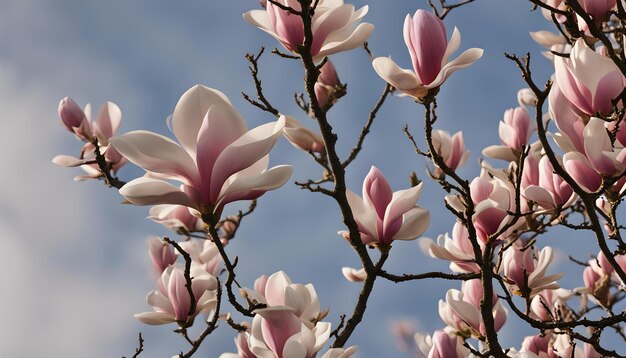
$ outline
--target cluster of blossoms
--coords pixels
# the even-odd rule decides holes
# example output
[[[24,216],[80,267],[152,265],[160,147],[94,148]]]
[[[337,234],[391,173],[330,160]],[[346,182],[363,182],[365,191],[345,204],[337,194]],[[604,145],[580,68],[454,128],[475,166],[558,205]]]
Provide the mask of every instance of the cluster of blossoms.
[[[307,69],[305,78],[310,104],[301,108],[320,123],[320,133],[271,107],[260,91],[255,105],[275,115],[276,120],[251,129],[222,92],[197,84],[182,95],[171,116],[171,129],[177,141],[142,129],[116,136],[122,113],[114,103],[105,103],[92,124],[89,107],[83,111],[68,97],[58,107],[62,125],[85,143],[79,157],[58,156],[52,161],[63,166],[80,166],[89,174],[80,178],[104,178],[109,185],[116,186],[130,204],[152,206],[148,217],[185,237],[179,242],[151,237],[148,250],[157,276],[157,288],[146,296],[154,311],[135,315],[146,324],[176,323],[180,332],[192,346],[189,357],[221,320],[238,330],[235,342],[238,353],[224,353],[220,357],[316,357],[333,335],[337,339],[321,358],[348,358],[356,352],[356,346],[343,348],[362,316],[377,276],[397,282],[413,279],[412,275],[394,276],[381,269],[396,242],[418,239],[430,225],[430,212],[417,204],[424,184],[415,181],[410,188],[394,192],[387,178],[374,165],[364,179],[361,197],[345,186],[345,169],[358,152],[371,122],[364,127],[353,157],[341,163],[334,146],[335,136],[324,115],[347,90],[327,56],[361,46],[374,30],[373,25],[361,22],[369,7],[357,9],[341,0],[262,0],[263,9],[248,11],[243,18],[275,38],[292,54],[279,56],[301,59]],[[622,240],[616,212],[626,193],[626,130],[623,101],[626,90],[624,37],[618,38],[616,17],[626,18],[623,8],[616,10],[616,1],[577,1],[582,13],[568,1],[552,0],[541,2],[544,13],[562,27],[560,36],[546,32],[530,33],[533,38],[552,51],[547,56],[555,70],[547,90],[539,90],[530,77],[530,69],[514,56],[530,87],[517,92],[518,107],[505,110],[498,132],[501,143],[483,148],[482,155],[507,163],[501,169],[482,160],[480,175],[471,180],[461,179],[456,172],[469,158],[462,131],[453,134],[434,128],[437,93],[453,72],[469,66],[481,58],[484,50],[472,47],[451,61],[450,57],[460,46],[460,32],[455,28],[449,42],[443,17],[421,9],[405,18],[403,35],[414,70],[402,69],[388,57],[373,58],[372,65],[377,74],[403,96],[407,96],[426,108],[425,128],[428,151],[415,150],[432,161],[430,176],[448,192],[444,205],[457,217],[451,236],[445,233],[435,241],[423,237],[419,243],[428,256],[450,262],[451,273],[425,273],[418,278],[446,277],[462,281],[460,289],[449,289],[437,307],[445,327],[427,336],[408,328],[396,329],[418,357],[510,356],[515,357],[598,356],[615,353],[602,347],[595,331],[590,339],[573,329],[581,326],[622,329],[618,320],[579,321],[592,309],[589,300],[623,322],[626,317],[616,315],[612,309],[625,297],[626,246]],[[343,277],[352,282],[365,282],[352,318],[332,332],[313,285],[294,284],[283,271],[256,279],[254,289],[242,288],[235,279],[235,265],[224,251],[247,213],[223,217],[227,203],[254,200],[286,183],[294,171],[290,165],[269,166],[269,153],[282,135],[299,150],[308,152],[324,169],[323,179],[299,185],[335,198],[342,211],[347,230],[339,232],[361,257],[362,268],[342,267]],[[537,236],[558,225],[593,232],[602,250],[584,266],[581,288],[560,288],[561,273],[550,273],[557,250],[549,246],[539,247]],[[504,354],[496,336],[512,311],[541,332],[525,338],[519,350],[510,347]],[[146,170],[144,176],[123,184],[114,175],[127,160]],[[235,324],[230,314],[220,312],[223,289],[234,309],[253,320]],[[186,333],[199,314],[206,314],[207,332],[194,341]],[[381,259],[375,264],[365,247],[377,248]],[[233,295],[233,283],[239,287],[247,308]],[[525,308],[518,308],[516,299],[525,302]],[[542,106],[547,100],[549,110],[544,114]],[[322,185],[334,181],[333,190]],[[225,273],[225,284],[217,279]]]

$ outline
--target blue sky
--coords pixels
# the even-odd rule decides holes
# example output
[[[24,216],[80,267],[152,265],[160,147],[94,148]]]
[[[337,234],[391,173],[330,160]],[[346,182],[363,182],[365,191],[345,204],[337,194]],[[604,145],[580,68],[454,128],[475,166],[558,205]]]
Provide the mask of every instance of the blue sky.
[[[165,325],[157,328],[140,325],[131,315],[150,309],[143,297],[153,286],[146,250],[146,236],[170,234],[145,218],[148,208],[119,205],[122,196],[98,182],[73,183],[80,170],[58,168],[49,161],[57,154],[77,154],[81,145],[58,124],[57,105],[62,96],[71,96],[81,105],[90,102],[96,111],[105,100],[115,101],[123,111],[122,132],[143,128],[168,135],[165,120],[184,91],[198,82],[225,92],[252,127],[273,119],[244,102],[240,91],[254,92],[244,53],[279,46],[272,38],[242,20],[242,12],[259,7],[256,0],[217,1],[211,0],[164,1],[0,0],[0,131],[3,160],[0,190],[0,230],[3,247],[0,251],[0,352],[2,356],[101,357],[128,355],[135,349],[137,332],[143,332],[146,343],[145,357],[172,356],[187,345]],[[482,147],[498,143],[497,124],[506,108],[517,106],[516,91],[524,86],[514,66],[503,57],[503,52],[533,53],[538,82],[544,82],[552,72],[550,63],[539,55],[540,47],[529,39],[528,32],[549,28],[549,24],[524,1],[479,0],[447,17],[448,34],[457,25],[463,37],[459,52],[470,47],[484,47],[486,55],[472,67],[453,74],[439,94],[439,128],[451,131],[463,130],[471,156],[461,174],[468,178],[478,175],[477,162]],[[239,278],[249,286],[258,275],[284,269],[295,282],[314,283],[324,307],[331,308],[329,318],[335,325],[340,314],[350,312],[360,286],[346,282],[339,271],[342,266],[358,266],[358,258],[335,233],[342,228],[338,209],[329,199],[288,185],[261,198],[257,211],[244,224],[236,240],[228,248],[231,255],[240,257]],[[409,318],[416,322],[420,330],[429,332],[444,327],[437,314],[437,302],[451,286],[448,282],[428,281],[398,285],[381,281],[377,283],[363,323],[349,343],[361,346],[359,357],[379,357],[385,352],[397,352],[388,327],[392,319]],[[393,97],[384,105],[357,161],[348,169],[348,186],[357,193],[371,165],[376,165],[386,174],[395,190],[406,188],[411,170],[425,178],[425,161],[415,155],[401,130],[405,122],[417,135],[422,125],[422,110],[409,99]],[[330,119],[340,136],[339,149],[344,155],[352,146],[370,108],[385,85],[375,73],[361,49],[331,56],[343,82],[348,83],[348,95],[330,111]],[[410,60],[402,39],[402,25],[405,15],[425,6],[426,1],[369,1],[370,10],[365,20],[377,26],[369,42],[375,56],[392,56],[402,67],[410,67]],[[266,94],[277,108],[313,126],[292,101],[294,91],[302,91],[302,70],[297,63],[267,54],[260,61],[260,73]],[[447,269],[445,264],[424,256],[416,241],[395,243],[387,268],[396,273]],[[427,180],[420,204],[431,210],[433,221],[424,236],[433,237],[450,230],[454,219],[442,208],[443,191]],[[319,177],[320,171],[309,158],[282,140],[273,151],[272,163],[295,165],[294,180]],[[232,331],[223,326],[204,343],[201,356],[211,357],[234,349]],[[520,337],[530,333],[511,318],[501,334],[506,345],[519,345]],[[592,238],[575,238],[579,252],[595,252]],[[577,268],[562,280],[566,288],[581,284]],[[547,234],[551,244],[564,247],[573,236]],[[130,164],[120,174],[126,181],[142,174]],[[553,270],[570,270],[561,253]]]

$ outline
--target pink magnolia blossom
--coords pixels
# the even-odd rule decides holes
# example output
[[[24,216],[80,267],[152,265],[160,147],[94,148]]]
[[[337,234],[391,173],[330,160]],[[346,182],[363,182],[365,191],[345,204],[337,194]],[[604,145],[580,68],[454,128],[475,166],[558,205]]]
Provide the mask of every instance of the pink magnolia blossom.
[[[362,282],[366,279],[367,275],[367,274],[364,268],[358,269],[357,269],[350,267],[342,267],[342,273],[343,275],[346,279],[347,280],[351,282]]]
[[[315,62],[321,62],[324,57],[336,53],[353,49],[362,45],[372,33],[374,26],[368,23],[359,23],[367,13],[369,7],[365,6],[356,11],[352,4],[344,4],[342,0],[319,0],[311,21],[313,40],[310,51]],[[249,23],[258,27],[278,40],[286,49],[298,54],[304,42],[304,29],[301,17],[268,2],[265,10],[252,10],[243,15],[244,19]],[[279,3],[296,11],[301,11],[301,4],[296,0],[278,0]]]
[[[441,319],[455,330],[465,334],[472,335],[479,338],[485,336],[485,328],[480,311],[480,303],[483,298],[482,284],[480,279],[474,279],[463,282],[461,291],[454,289],[448,290],[446,294],[446,302],[440,300],[439,305],[439,311]],[[498,331],[506,321],[507,311],[494,293],[492,297],[494,325],[495,330]]]
[[[154,236],[149,238],[148,242],[149,248],[149,255],[154,267],[156,272],[160,274],[168,267],[173,264],[174,264],[177,259],[178,255],[174,247],[166,242],[160,239],[159,237]]]
[[[528,336],[523,340],[522,347],[520,352],[529,352],[534,354],[540,358],[546,358],[550,357],[551,349],[551,344],[550,344],[554,337],[552,333],[546,333],[548,334],[540,335]]]
[[[234,340],[237,348],[237,353],[224,353],[219,356],[219,358],[256,358],[256,355],[250,351],[249,344],[250,338],[251,336],[249,332],[244,331],[238,333]]]
[[[190,240],[179,243],[182,249],[189,254],[195,267],[200,267],[213,276],[218,276],[221,268],[222,260],[216,245],[210,240],[202,240],[190,239]],[[227,241],[222,244],[225,245]]]
[[[544,321],[552,321],[556,317],[558,312],[562,315],[566,315],[568,309],[566,303],[567,300],[574,296],[574,292],[562,288],[554,290],[544,290],[540,292],[532,298],[530,308],[531,317]]]
[[[184,275],[184,267],[177,265],[171,265],[162,273],[159,284],[159,290],[149,292],[146,299],[149,304],[153,306],[154,312],[148,312],[135,314],[135,317],[143,323],[151,325],[158,325],[176,322],[181,326],[185,326],[197,315],[202,312],[206,312],[214,308],[217,302],[216,298],[217,280],[205,271],[199,268],[192,268],[191,272],[192,282],[192,289],[196,305],[195,311],[190,315],[191,299],[186,287],[186,281]]]
[[[414,337],[416,343],[417,349],[415,353],[415,357],[420,358],[463,358],[471,356],[469,349],[464,346],[462,338],[444,330],[438,330],[433,333],[433,336],[416,333]]]
[[[555,70],[556,84],[568,100],[581,112],[590,116],[596,113],[610,113],[613,108],[611,101],[618,96],[626,85],[626,79],[612,60],[599,54],[587,47],[583,39],[579,38],[573,47],[569,59],[558,56],[555,59]]]
[[[329,103],[329,96],[334,93],[337,86],[341,86],[341,83],[339,79],[335,68],[333,64],[330,60],[327,60],[320,70],[320,74],[314,86],[315,94],[319,104],[323,108],[327,108],[334,103]]]
[[[444,22],[431,13],[419,8],[412,17],[408,14],[404,23],[404,39],[413,63],[413,71],[400,68],[390,57],[377,57],[372,63],[375,70],[379,76],[400,91],[418,100],[426,96],[429,90],[437,88],[443,84],[453,72],[469,66],[479,59],[483,53],[483,49],[473,48],[465,51],[455,59],[449,62],[449,57],[458,49],[461,40],[459,31],[455,28],[449,43],[448,44]]]
[[[298,283],[294,284],[285,272],[280,271],[273,274],[266,279],[262,275],[255,283],[255,292],[245,287],[243,290],[249,299],[257,303],[265,304],[269,307],[288,307],[292,309],[292,313],[298,317],[308,326],[312,327],[320,316],[320,303],[315,289],[312,284],[303,285]]]
[[[520,246],[514,244],[504,253],[503,260],[503,270],[505,279],[511,286],[513,292],[525,297],[532,297],[544,290],[551,290],[558,289],[559,285],[555,282],[564,275],[562,273],[550,275],[545,274],[546,271],[553,258],[553,252],[551,247],[547,246],[540,251],[533,252],[530,248],[522,251]]]
[[[321,135],[305,127],[296,119],[290,116],[285,116],[285,126],[283,130],[283,134],[288,141],[295,147],[307,152],[314,152],[322,154],[325,153],[324,141]]]
[[[421,193],[422,183],[409,189],[393,192],[387,180],[376,167],[373,166],[363,182],[363,199],[350,190],[346,192],[348,201],[358,224],[362,242],[366,244],[378,243],[388,245],[395,240],[413,240],[420,236],[427,228],[430,220],[429,211],[420,207],[415,204]]]
[[[483,155],[493,158],[509,161],[514,161],[520,157],[522,146],[528,144],[532,132],[536,129],[534,121],[532,121],[526,108],[522,107],[515,107],[517,108],[505,110],[504,119],[499,124],[499,134],[502,144],[487,147],[483,151]]]
[[[98,112],[94,122],[91,118],[91,105],[87,104],[83,112],[70,97],[66,97],[59,103],[59,113],[62,124],[80,140],[86,142],[83,147],[79,158],[67,155],[58,155],[53,158],[52,163],[66,167],[73,167],[80,166],[87,174],[75,177],[74,180],[79,181],[90,179],[97,179],[103,176],[97,164],[93,163],[95,159],[95,146],[93,142],[97,141],[100,152],[104,157],[107,165],[114,174],[128,161],[116,149],[109,145],[109,139],[114,136],[121,123],[121,111],[117,105],[111,102],[105,102]]]
[[[552,86],[549,95],[549,110],[550,116],[560,131],[554,134],[554,139],[558,146],[565,152],[575,151],[584,152],[584,145],[583,134],[585,123],[569,101],[561,91],[558,86]]]
[[[294,309],[290,307],[279,306],[256,310],[253,318],[251,335],[249,342],[249,348],[257,357],[278,358],[298,357],[313,358],[330,337],[330,323],[324,322],[319,322],[313,327],[309,327],[294,313]]]
[[[597,22],[601,21],[608,12],[616,6],[616,0],[580,0],[579,3],[588,14]],[[585,20],[579,19],[580,22]]]
[[[204,214],[219,214],[225,204],[239,200],[249,200],[257,198],[267,191],[281,187],[292,174],[292,166],[277,166],[268,170],[269,152],[281,134],[284,126],[284,116],[276,122],[267,123],[248,131],[245,122],[224,94],[216,90],[197,84],[182,95],[174,111],[172,118],[172,129],[180,144],[164,136],[146,131],[135,131],[111,139],[112,145],[132,162],[146,170],[147,174],[126,184],[119,192],[130,202],[137,205],[176,204],[190,207]],[[181,188],[172,185],[165,180],[175,180],[182,183]]]
[[[596,117],[592,117],[584,128],[583,133],[583,142],[584,152],[582,153],[575,151],[567,152],[563,157],[563,164],[565,169],[577,182],[586,192],[593,192],[599,189],[602,183],[602,176],[610,177],[614,177],[622,175],[626,169],[626,148],[613,148],[605,127],[604,121]]]
[[[61,118],[61,123],[66,129],[72,133],[74,133],[79,140],[89,141],[93,135],[92,130],[92,125],[90,120],[88,120],[83,110],[78,106],[74,100],[69,97],[65,97],[60,102],[58,108],[59,117]]]
[[[465,150],[463,135],[462,131],[457,132],[451,136],[448,132],[441,130],[433,130],[432,137],[433,145],[437,154],[440,155],[448,168],[455,170],[463,166],[470,154],[470,152]],[[441,169],[437,167],[434,174],[438,177],[445,175]]]
[[[199,231],[204,231],[204,224],[198,216],[192,214],[189,207],[178,205],[162,204],[160,205],[156,205],[150,208],[148,217],[154,221],[163,225],[168,228],[177,232],[183,232],[187,233]]]
[[[496,176],[490,177],[486,170],[481,175],[473,180],[470,184],[470,189],[471,197],[475,205],[475,211],[473,219],[477,234],[479,240],[485,243],[489,240],[490,236],[498,232],[508,221],[508,212],[514,210],[514,191],[511,185],[507,182]],[[513,230],[512,226],[509,230]]]
[[[454,226],[451,239],[447,234],[438,236],[436,244],[431,240],[426,238],[421,241],[420,245],[426,253],[433,257],[445,260],[451,261],[450,267],[453,271],[462,273],[479,272],[481,268],[475,262],[475,257],[472,245],[469,239],[467,228],[461,222],[457,221]]]
[[[356,353],[358,349],[357,346],[351,346],[345,349],[343,348],[332,348],[330,349],[323,355],[319,358],[347,358],[351,357]]]
[[[569,185],[564,179],[554,172],[554,169],[547,156],[541,157],[537,164],[532,162],[537,160],[530,154],[526,159],[524,169],[524,177],[522,181],[522,190],[521,194],[528,200],[536,203],[542,208],[550,211],[570,206],[575,200],[577,196]],[[536,171],[536,176],[530,180],[531,175],[526,175],[527,172],[532,172]]]

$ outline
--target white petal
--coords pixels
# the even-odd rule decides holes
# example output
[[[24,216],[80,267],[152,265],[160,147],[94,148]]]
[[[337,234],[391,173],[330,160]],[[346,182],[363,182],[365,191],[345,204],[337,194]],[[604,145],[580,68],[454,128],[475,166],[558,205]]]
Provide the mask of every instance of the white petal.
[[[433,82],[426,87],[429,88],[434,88],[439,86],[445,82],[450,75],[454,72],[460,69],[465,68],[471,65],[475,62],[482,57],[484,50],[477,48],[472,48],[465,51],[458,57],[452,61],[443,66],[440,72]]]
[[[146,131],[134,131],[125,134],[119,137],[114,137],[109,140],[116,150],[130,161],[148,171],[163,174],[175,176],[180,180],[188,184],[198,181],[197,169],[194,161],[185,150],[172,140],[159,134]]]
[[[120,190],[120,194],[124,196],[127,200],[136,205],[174,204],[197,208],[195,204],[187,195],[178,188],[164,181],[142,177],[135,179],[123,186]]]

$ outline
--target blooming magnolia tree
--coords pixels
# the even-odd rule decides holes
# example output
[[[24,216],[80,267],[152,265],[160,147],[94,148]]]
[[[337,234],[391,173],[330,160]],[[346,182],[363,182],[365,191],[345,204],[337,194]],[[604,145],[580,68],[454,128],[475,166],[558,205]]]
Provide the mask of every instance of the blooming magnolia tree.
[[[179,235],[178,239],[153,237],[149,243],[149,255],[158,276],[155,289],[147,295],[148,312],[135,314],[137,319],[148,325],[165,325],[186,340],[189,346],[172,348],[181,357],[191,357],[216,328],[231,329],[237,353],[224,353],[221,357],[351,357],[358,349],[351,337],[362,321],[375,281],[449,280],[450,288],[438,303],[442,329],[429,334],[419,333],[400,321],[394,328],[404,348],[417,357],[600,357],[625,355],[605,333],[613,332],[625,339],[626,249],[620,206],[626,194],[626,131],[624,102],[626,98],[626,12],[624,2],[612,0],[529,0],[557,30],[530,33],[547,51],[543,54],[553,62],[554,76],[542,79],[533,77],[530,56],[506,55],[528,85],[516,94],[520,105],[505,112],[498,128],[500,144],[485,147],[481,154],[498,162],[482,161],[478,178],[462,178],[457,172],[468,156],[461,131],[452,135],[437,128],[437,94],[454,73],[480,60],[484,50],[475,47],[456,54],[461,44],[460,31],[455,27],[450,37],[444,19],[448,13],[474,0],[450,4],[442,0],[405,17],[403,35],[412,63],[399,65],[388,57],[372,58],[372,67],[387,84],[351,151],[344,157],[336,149],[339,136],[329,122],[332,106],[348,93],[328,56],[362,47],[371,55],[366,42],[375,26],[366,22],[367,6],[358,9],[340,0],[268,0],[242,16],[247,22],[275,38],[285,49],[272,51],[278,61],[299,61],[304,69],[304,94],[295,98],[304,113],[318,124],[311,129],[273,105],[264,94],[259,69],[260,53],[247,56],[256,90],[255,96],[243,95],[248,102],[277,119],[252,129],[220,90],[197,84],[182,94],[168,122],[175,138],[142,130],[118,134],[122,111],[114,103],[104,103],[93,122],[89,105],[83,110],[68,96],[59,103],[60,123],[84,144],[78,156],[58,155],[52,162],[85,170],[76,180],[101,179],[132,204],[150,206],[149,217]],[[283,270],[248,283],[237,281],[238,259],[227,249],[247,215],[253,215],[257,198],[288,183],[294,168],[285,164],[268,168],[270,152],[282,135],[320,167],[320,176],[295,184],[314,194],[333,198],[345,226],[336,245],[350,245],[362,263],[360,268],[343,267],[345,279],[362,285],[351,314],[324,311],[314,285],[295,283]],[[392,93],[423,107],[423,149],[406,127],[405,133],[418,155],[431,161],[429,181],[421,182],[413,174],[409,188],[392,188],[382,172],[373,165],[358,195],[346,186],[346,173],[361,151],[378,110]],[[436,183],[448,192],[444,206],[456,220],[450,234],[441,234],[436,241],[420,238],[425,254],[450,263],[450,272],[389,273],[384,262],[403,241],[419,239],[430,223],[430,211],[417,204],[424,186]],[[594,237],[598,248],[589,261],[571,263],[585,266],[579,287],[560,287],[561,274],[550,269],[555,253],[541,235],[558,226]],[[504,347],[497,333],[508,320],[517,318],[535,330],[535,335],[520,338],[518,347]],[[128,162],[145,169],[145,175],[127,182],[117,177],[117,170]],[[228,205],[239,200],[250,202],[249,210],[234,212]],[[199,335],[190,334],[191,326],[202,326]],[[144,350],[141,334],[135,357]]]

